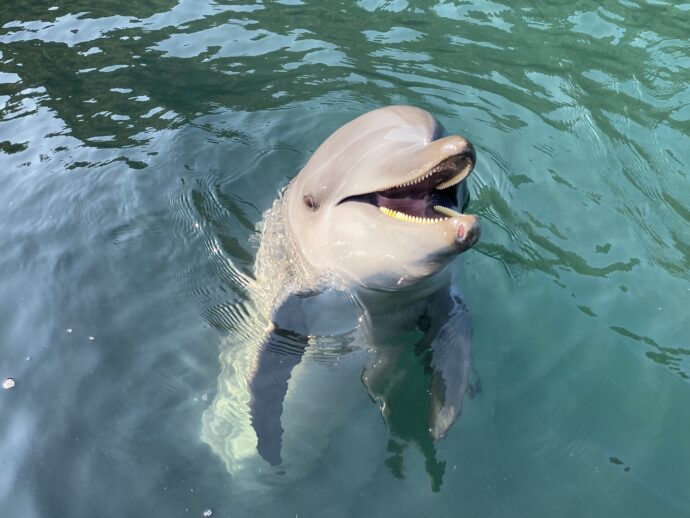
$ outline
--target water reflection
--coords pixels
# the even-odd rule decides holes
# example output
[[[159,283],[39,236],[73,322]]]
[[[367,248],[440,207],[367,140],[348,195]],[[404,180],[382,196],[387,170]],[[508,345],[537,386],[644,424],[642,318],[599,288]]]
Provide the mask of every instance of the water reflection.
[[[665,347],[660,345],[653,339],[647,336],[640,336],[625,328],[620,326],[611,326],[611,330],[625,337],[647,345],[653,347],[654,351],[647,351],[645,354],[648,358],[657,363],[665,366],[676,372],[684,379],[690,379],[690,348],[682,347]]]
[[[446,461],[439,460],[436,445],[429,433],[427,416],[431,413],[428,395],[432,379],[430,365],[430,351],[417,350],[408,344],[396,344],[400,349],[400,354],[396,355],[394,363],[388,366],[388,375],[373,377],[365,382],[369,394],[378,401],[390,436],[386,448],[388,455],[384,462],[392,475],[398,478],[405,478],[407,470],[406,465],[406,458],[412,454],[407,448],[416,448],[423,456],[425,461],[424,465],[430,479],[432,491],[437,492],[441,490],[446,467]],[[456,426],[462,426],[462,416]]]
[[[298,2],[37,0],[4,3],[0,19],[0,189],[1,378],[14,377],[18,386],[2,393],[0,500],[24,516],[84,514],[108,501],[113,514],[179,515],[184,509],[238,512],[236,501],[224,501],[226,470],[199,440],[199,418],[214,390],[218,338],[242,326],[255,312],[245,299],[256,250],[256,226],[266,208],[327,134],[355,115],[384,104],[410,103],[430,110],[450,129],[467,135],[480,150],[471,206],[484,220],[482,243],[465,274],[479,334],[477,351],[487,392],[454,434],[435,447],[422,439],[419,422],[405,408],[390,415],[390,444],[375,443],[382,423],[358,420],[368,440],[355,445],[338,435],[344,450],[330,449],[327,460],[352,461],[339,477],[332,466],[318,466],[310,479],[312,493],[296,488],[274,505],[263,501],[240,509],[303,515],[337,507],[335,514],[457,513],[461,498],[464,514],[553,515],[583,503],[605,514],[682,515],[687,506],[688,457],[683,440],[688,389],[687,302],[690,277],[689,163],[688,4],[629,0],[579,4],[381,0]],[[419,359],[410,357],[399,367],[408,383],[391,387],[395,409],[414,401],[425,374]],[[442,493],[426,500],[429,477]],[[634,467],[623,482],[621,466],[612,457]],[[468,469],[443,470],[459,457]],[[572,486],[581,488],[582,500],[571,503]],[[94,491],[77,495],[72,488],[87,485]],[[428,466],[415,469],[418,451]]]

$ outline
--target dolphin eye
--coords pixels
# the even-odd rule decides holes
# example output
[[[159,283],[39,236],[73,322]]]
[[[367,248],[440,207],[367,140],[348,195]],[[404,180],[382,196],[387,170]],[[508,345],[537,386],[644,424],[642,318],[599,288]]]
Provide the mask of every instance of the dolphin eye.
[[[311,195],[307,195],[303,198],[304,204],[308,207],[313,211],[314,211],[318,210],[319,206],[318,202]]]

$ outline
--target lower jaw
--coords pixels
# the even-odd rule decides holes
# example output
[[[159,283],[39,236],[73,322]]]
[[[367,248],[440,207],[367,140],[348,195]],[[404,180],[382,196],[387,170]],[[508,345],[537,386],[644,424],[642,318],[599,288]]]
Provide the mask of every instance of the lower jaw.
[[[389,217],[402,221],[421,224],[430,224],[441,223],[452,217],[461,216],[461,214],[453,209],[440,205],[435,205],[426,209],[424,216],[418,216],[416,215],[394,210],[390,208],[382,206],[379,207],[380,212]],[[431,215],[427,215],[430,211]]]

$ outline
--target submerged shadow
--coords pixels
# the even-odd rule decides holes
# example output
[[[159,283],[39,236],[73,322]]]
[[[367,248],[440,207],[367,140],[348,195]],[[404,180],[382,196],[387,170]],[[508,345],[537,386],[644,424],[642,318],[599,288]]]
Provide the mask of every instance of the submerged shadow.
[[[432,492],[441,491],[446,468],[446,461],[438,458],[436,442],[431,435],[429,427],[429,417],[432,413],[431,394],[432,375],[431,362],[431,350],[421,346],[417,348],[399,345],[393,353],[394,358],[388,358],[385,375],[363,377],[363,382],[370,395],[379,405],[390,436],[387,445],[388,455],[384,463],[394,477],[404,479],[406,474],[406,460],[411,454],[410,447],[417,449],[424,458],[426,471],[430,478]]]

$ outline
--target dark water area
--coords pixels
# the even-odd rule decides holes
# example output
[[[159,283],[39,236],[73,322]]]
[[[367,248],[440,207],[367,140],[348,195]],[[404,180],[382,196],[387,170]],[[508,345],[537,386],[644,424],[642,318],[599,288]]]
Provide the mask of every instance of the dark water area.
[[[51,518],[90,516],[244,516],[688,516],[690,505],[690,238],[690,3],[632,0],[593,2],[410,2],[403,0],[241,2],[196,0],[44,1],[2,2],[0,20],[0,379],[13,378],[17,385],[0,393],[0,507],[12,516]],[[202,416],[216,394],[222,351],[243,346],[232,334],[250,320],[244,279],[252,275],[260,216],[330,132],[365,111],[389,104],[411,104],[432,112],[450,132],[464,135],[476,145],[479,162],[470,180],[471,210],[482,218],[481,243],[463,256],[462,288],[473,314],[475,364],[482,386],[448,436],[436,445],[438,464],[430,468],[415,443],[387,452],[388,434],[375,404],[365,404],[336,435],[307,474],[259,497],[245,498],[219,457],[201,440]]]

